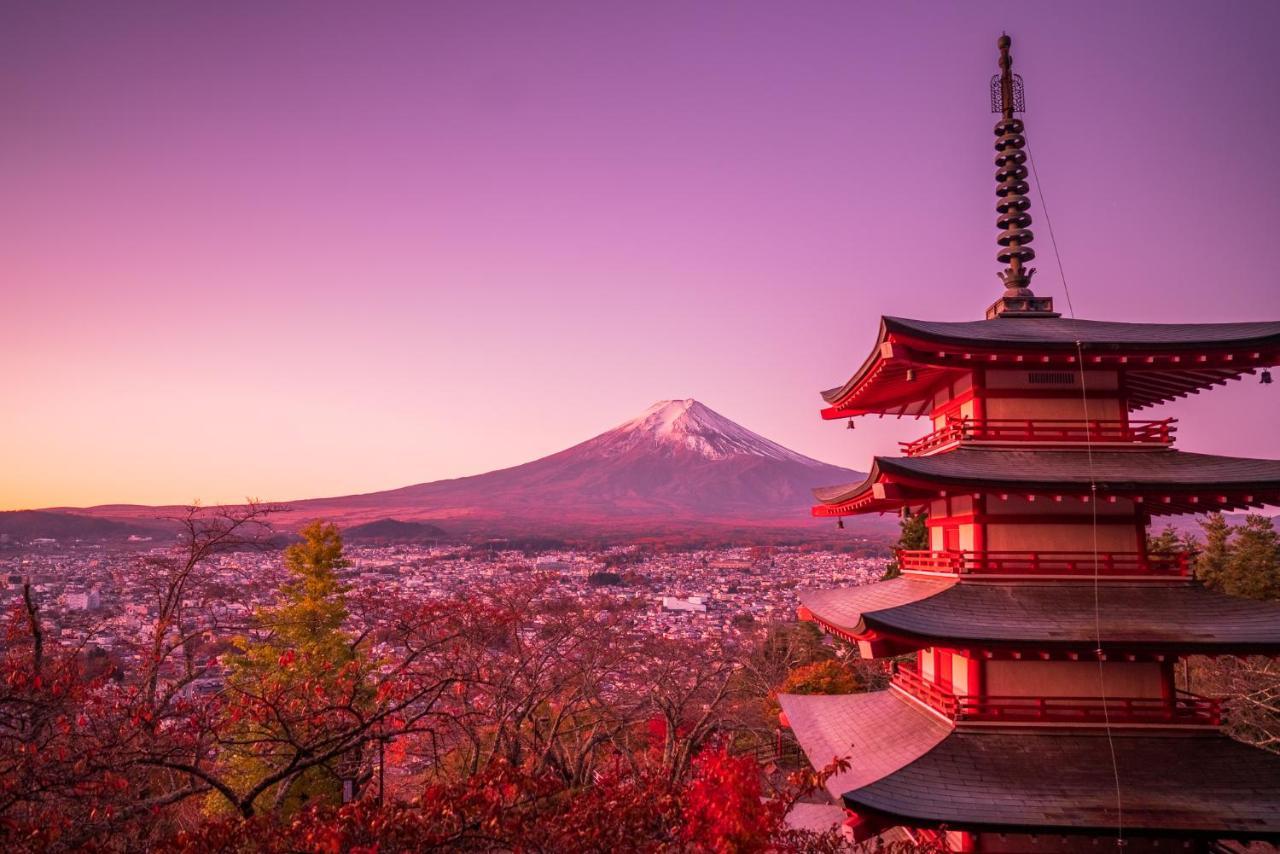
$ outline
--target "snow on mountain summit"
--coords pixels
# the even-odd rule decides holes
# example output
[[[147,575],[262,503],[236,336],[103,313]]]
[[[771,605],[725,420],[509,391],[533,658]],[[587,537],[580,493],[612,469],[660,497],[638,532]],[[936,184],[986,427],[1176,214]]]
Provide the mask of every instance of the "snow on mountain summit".
[[[856,481],[865,475],[805,457],[735,423],[693,399],[659,401],[634,419],[576,445],[519,465],[455,479],[431,481],[373,493],[290,502],[293,523],[316,518],[339,520],[346,526],[395,520],[431,523],[452,534],[463,530],[494,536],[495,532],[576,537],[584,532],[657,531],[691,531],[703,525],[809,529],[815,524],[810,514],[813,486]]]
[[[640,445],[655,443],[689,451],[710,460],[721,460],[736,456],[752,456],[811,465],[824,465],[747,429],[716,412],[695,399],[665,400],[657,402],[640,415],[597,438],[601,450],[622,452]]]

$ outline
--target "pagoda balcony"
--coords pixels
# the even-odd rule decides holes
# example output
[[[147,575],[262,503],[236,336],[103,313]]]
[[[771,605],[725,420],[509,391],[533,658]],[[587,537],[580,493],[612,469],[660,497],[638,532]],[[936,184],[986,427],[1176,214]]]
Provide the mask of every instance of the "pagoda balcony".
[[[949,419],[943,427],[915,441],[899,443],[907,456],[922,456],[961,444],[1033,444],[1041,446],[1085,445],[1152,447],[1171,446],[1176,428],[1176,419],[1170,418],[1154,421],[1043,419],[965,419]]]
[[[1222,722],[1220,700],[1178,690],[1172,699],[1119,697],[959,696],[940,686],[922,678],[914,664],[899,662],[891,676],[891,685],[955,724],[991,724],[1034,725],[1039,724],[1185,726],[1217,728]]]
[[[1067,551],[959,551],[897,550],[898,565],[902,571],[938,575],[965,576],[1073,576],[1119,578],[1191,578],[1190,558],[1187,552],[1159,553]]]

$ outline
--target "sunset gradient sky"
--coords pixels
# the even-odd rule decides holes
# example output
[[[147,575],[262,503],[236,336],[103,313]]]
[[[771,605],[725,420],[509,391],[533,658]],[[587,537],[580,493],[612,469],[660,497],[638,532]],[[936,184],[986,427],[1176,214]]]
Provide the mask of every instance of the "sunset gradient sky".
[[[823,460],[859,468],[923,431],[922,423],[866,421],[855,433],[819,420],[817,390],[844,381],[871,348],[879,314],[970,320],[997,296],[991,127],[987,89],[1001,29],[1013,34],[1015,69],[1026,79],[1028,129],[1079,317],[1142,321],[1220,321],[1280,318],[1276,249],[1280,244],[1280,3],[440,2],[104,3],[93,1],[0,6],[0,292],[3,307],[0,508],[314,497],[375,490],[513,465],[558,450],[634,416],[657,399],[692,397],[777,442]],[[1179,415],[1184,449],[1279,457],[1280,388],[1250,379],[1148,415]],[[1037,190],[1037,290],[1064,301]]]

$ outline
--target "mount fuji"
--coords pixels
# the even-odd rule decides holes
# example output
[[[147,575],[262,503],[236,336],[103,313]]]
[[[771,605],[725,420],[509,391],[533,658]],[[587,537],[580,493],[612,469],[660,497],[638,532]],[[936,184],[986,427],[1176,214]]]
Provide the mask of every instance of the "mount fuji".
[[[312,518],[326,518],[348,527],[388,520],[431,523],[453,534],[552,534],[561,536],[612,531],[623,533],[686,531],[713,529],[834,529],[834,523],[810,518],[811,487],[859,480],[860,473],[809,458],[751,431],[693,399],[659,401],[633,419],[573,447],[528,463],[477,475],[358,495],[293,501],[277,521],[288,528]],[[143,508],[107,506],[77,512],[102,518],[139,520]]]
[[[446,528],[543,528],[561,532],[603,527],[638,528],[654,524],[687,526],[756,523],[786,527],[808,527],[816,523],[809,515],[812,487],[856,480],[861,474],[809,458],[755,433],[693,399],[659,401],[633,419],[577,445],[529,463],[469,477],[425,483],[377,493],[290,503],[295,513],[319,515],[354,523],[389,517],[434,522]]]

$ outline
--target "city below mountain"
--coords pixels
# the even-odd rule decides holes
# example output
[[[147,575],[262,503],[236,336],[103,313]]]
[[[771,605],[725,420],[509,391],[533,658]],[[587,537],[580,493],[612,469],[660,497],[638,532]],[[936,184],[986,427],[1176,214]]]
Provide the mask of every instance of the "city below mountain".
[[[522,465],[467,477],[431,482],[360,495],[290,501],[287,510],[274,517],[283,528],[293,528],[312,518],[329,519],[346,528],[373,525],[374,536],[478,536],[580,536],[691,533],[715,533],[732,536],[834,533],[834,523],[810,517],[811,487],[850,482],[863,474],[806,457],[745,428],[693,399],[661,401],[626,423],[568,449]],[[137,526],[174,510],[121,504],[83,509],[55,508],[59,534],[67,537],[70,518],[97,525],[82,536],[101,537],[101,519]],[[858,526],[878,531],[895,528],[892,520],[869,520]],[[31,536],[37,519],[22,516],[22,536]],[[6,532],[10,514],[0,514],[0,533]],[[421,530],[397,524],[408,522],[431,523]]]

